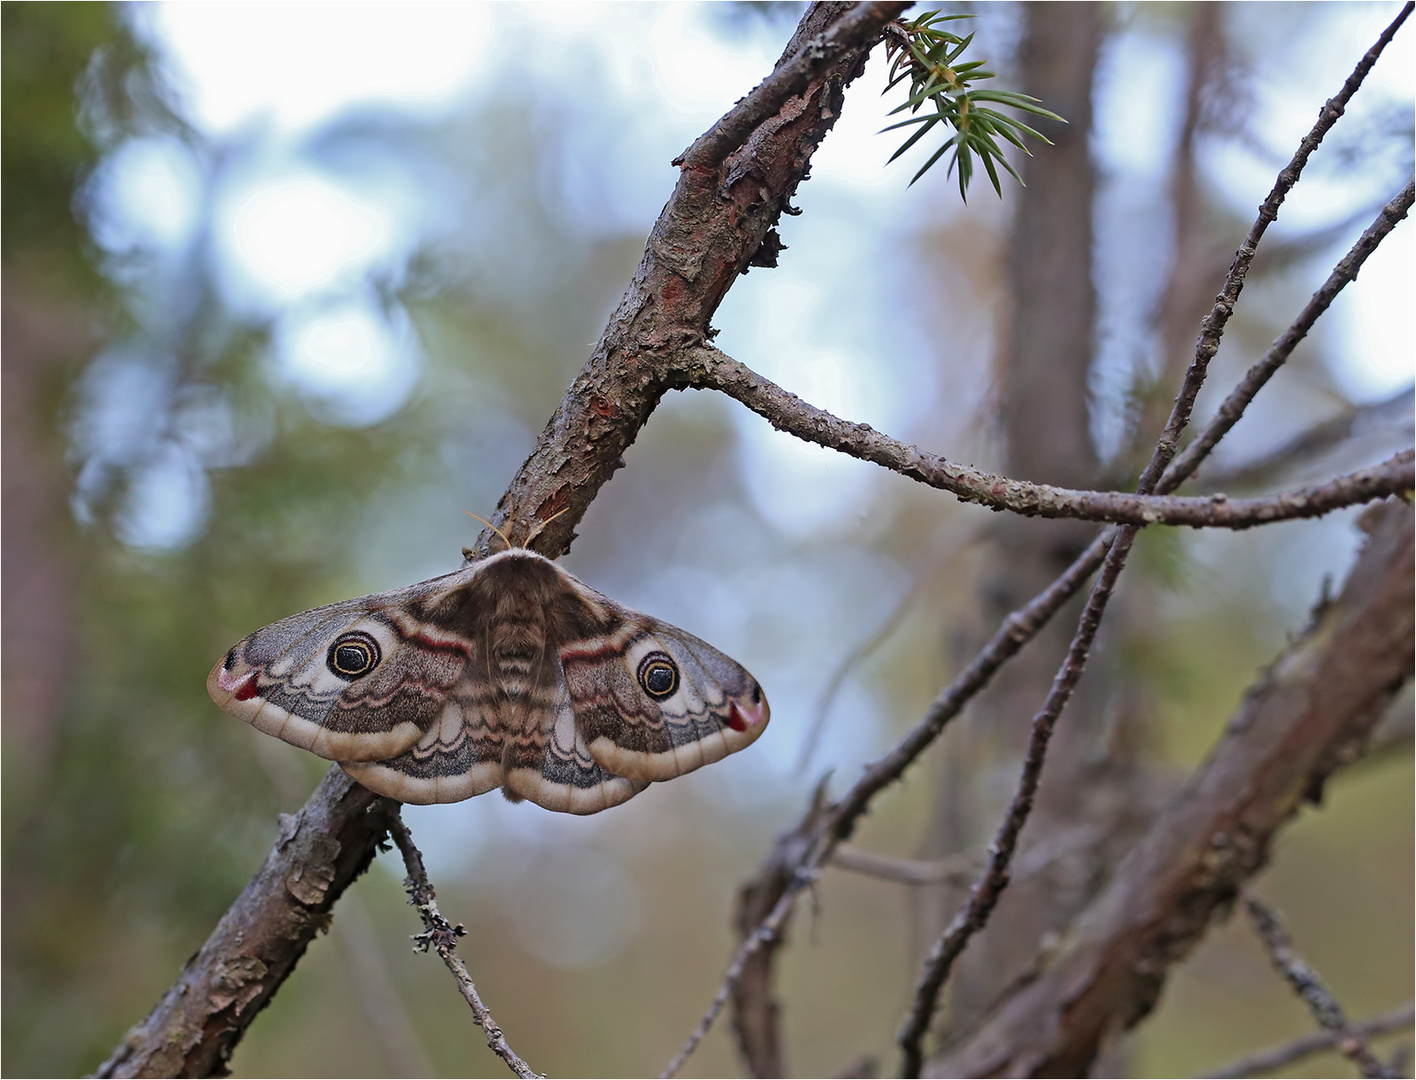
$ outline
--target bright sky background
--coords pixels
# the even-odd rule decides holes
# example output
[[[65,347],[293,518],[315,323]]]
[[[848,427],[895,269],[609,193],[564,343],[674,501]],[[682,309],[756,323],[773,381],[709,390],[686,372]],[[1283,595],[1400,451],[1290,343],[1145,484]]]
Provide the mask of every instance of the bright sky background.
[[[219,195],[216,242],[227,266],[228,297],[244,309],[299,319],[279,336],[288,376],[320,397],[349,386],[351,370],[366,373],[365,400],[343,410],[348,419],[370,421],[399,405],[412,377],[395,373],[415,343],[351,315],[368,273],[402,264],[421,236],[415,199],[400,191],[359,192],[312,167],[295,152],[300,138],[353,106],[378,105],[433,117],[502,82],[551,80],[592,65],[642,128],[601,163],[634,202],[624,216],[649,222],[673,180],[665,161],[761,77],[777,54],[784,26],[759,24],[742,35],[722,35],[693,4],[338,4],[294,2],[273,5],[215,2],[136,5],[134,16],[163,50],[189,117],[215,141],[259,131],[264,158]],[[1143,33],[1131,33],[1107,58],[1100,92],[1098,149],[1108,167],[1142,176],[1156,175],[1175,128],[1174,85],[1182,61],[1171,46]],[[904,189],[905,167],[881,168],[893,144],[875,134],[884,122],[878,65],[852,92],[847,110],[813,164],[813,188],[836,185],[853,192],[853,214],[793,223],[797,229],[899,228],[941,189]],[[1416,251],[1408,227],[1389,240],[1341,308],[1354,359],[1344,375],[1357,396],[1378,397],[1411,379]],[[1299,44],[1301,61],[1269,73],[1258,100],[1269,147],[1288,147],[1312,121],[1315,86],[1331,91],[1391,14],[1391,4],[1370,4],[1317,14]],[[108,166],[115,225],[170,246],[185,240],[198,216],[198,176],[177,143],[151,139],[132,146]],[[849,356],[797,365],[816,373],[811,389],[836,399],[822,404],[880,422],[901,420],[884,402],[864,403],[865,384],[851,378]],[[1362,178],[1327,175],[1305,179],[1284,211],[1283,223],[1318,225]],[[1415,65],[1409,29],[1381,61],[1363,94],[1411,95]],[[1273,177],[1270,163],[1234,150],[1222,162],[1236,205],[1251,206]],[[822,300],[814,279],[788,257],[772,286]],[[810,525],[818,515],[793,506],[786,515]],[[335,326],[348,355],[331,346]]]

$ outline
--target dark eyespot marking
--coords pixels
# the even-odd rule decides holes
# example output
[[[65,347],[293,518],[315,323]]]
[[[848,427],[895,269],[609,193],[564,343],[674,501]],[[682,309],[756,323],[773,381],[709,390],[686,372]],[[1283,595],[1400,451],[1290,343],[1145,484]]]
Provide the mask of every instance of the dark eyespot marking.
[[[762,694],[759,686],[755,682],[752,687],[752,701],[754,705],[762,703]]]
[[[233,647],[226,655],[223,662],[223,670],[230,671],[234,669],[236,662],[236,653]]]
[[[651,652],[641,662],[638,669],[638,680],[647,694],[655,700],[662,700],[669,697],[677,690],[679,683],[679,674],[677,666],[668,656],[661,652]]]
[[[341,636],[332,643],[327,654],[327,666],[331,672],[342,679],[354,680],[372,671],[380,663],[381,655],[377,641],[367,633],[353,632]]]

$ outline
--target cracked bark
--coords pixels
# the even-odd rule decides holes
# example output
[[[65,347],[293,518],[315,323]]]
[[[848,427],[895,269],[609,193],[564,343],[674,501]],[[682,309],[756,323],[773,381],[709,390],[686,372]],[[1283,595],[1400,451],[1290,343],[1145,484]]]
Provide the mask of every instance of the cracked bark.
[[[283,815],[277,841],[263,865],[146,1020],[132,1029],[111,1057],[96,1070],[95,1076],[222,1076],[228,1074],[227,1063],[252,1019],[270,1000],[318,932],[327,927],[335,900],[368,866],[387,831],[389,816],[395,805],[363,788],[335,767],[326,776],[304,807],[296,815]]]

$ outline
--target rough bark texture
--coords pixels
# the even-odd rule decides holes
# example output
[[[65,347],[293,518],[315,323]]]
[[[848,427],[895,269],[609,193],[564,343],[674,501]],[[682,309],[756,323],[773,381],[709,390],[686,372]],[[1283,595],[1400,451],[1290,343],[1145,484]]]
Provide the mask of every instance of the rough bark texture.
[[[227,1062],[256,1013],[266,1005],[303,954],[314,935],[327,927],[335,900],[370,864],[377,846],[387,834],[389,815],[396,805],[372,794],[335,767],[331,770],[299,813],[282,817],[280,835],[266,861],[146,1020],[132,1029],[112,1057],[94,1073],[101,1077],[227,1076]]]
[[[1413,522],[1411,509],[1398,502],[1370,510],[1365,522],[1371,534],[1338,599],[1317,610],[1305,632],[1273,663],[1247,697],[1207,761],[1158,818],[1118,868],[1109,885],[1072,926],[1065,941],[1028,984],[1005,998],[965,1043],[930,1063],[929,1076],[1082,1076],[1111,1040],[1145,1016],[1157,1001],[1170,966],[1185,957],[1215,918],[1226,915],[1241,885],[1265,864],[1273,836],[1305,801],[1317,802],[1329,773],[1359,756],[1386,706],[1411,675],[1413,659]]]
[[[1410,452],[1402,452],[1383,464],[1357,470],[1322,484],[1250,500],[1232,500],[1222,494],[1192,497],[1072,489],[990,474],[903,443],[862,424],[844,420],[797,397],[711,346],[698,346],[686,355],[693,360],[691,375],[694,386],[721,390],[768,420],[776,429],[882,466],[918,482],[953,493],[962,500],[1025,517],[1058,518],[1137,525],[1167,524],[1241,529],[1280,520],[1321,515],[1357,502],[1383,498],[1411,488]],[[1029,539],[1048,548],[1058,538],[1046,529],[1034,527]],[[1005,585],[994,585],[993,596],[1017,576],[1016,568],[1000,568]],[[1091,539],[1084,528],[1077,536]]]
[[[885,21],[909,6],[905,3],[843,4],[819,2],[807,12],[779,62],[779,70],[852,14],[857,38],[832,50],[833,61],[810,67],[812,74],[802,90],[754,127],[741,144],[715,164],[684,163],[674,192],[655,224],[633,280],[597,344],[499,506],[495,524],[505,525],[510,510],[538,522],[562,512],[530,545],[552,558],[569,549],[575,526],[597,492],[622,463],[622,457],[666,389],[688,385],[678,361],[682,351],[711,337],[709,322],[728,289],[748,269],[807,172],[811,156],[839,115],[845,86],[859,75]],[[488,553],[493,535],[487,530],[474,547],[478,554]],[[727,115],[757,104],[752,93]],[[714,128],[737,128],[725,117]],[[872,19],[859,18],[859,9],[869,9]]]
[[[665,390],[684,383],[680,353],[710,336],[709,322],[726,292],[751,263],[807,172],[811,156],[839,114],[844,87],[860,73],[884,23],[908,3],[821,4],[809,8],[772,77],[772,93],[748,95],[713,131],[747,131],[739,146],[721,146],[718,163],[688,164],[654,227],[635,276],[590,358],[550,420],[499,506],[496,524],[507,525],[514,506],[516,535],[562,511],[529,544],[552,558],[567,551],[582,513],[614,471]],[[386,831],[374,797],[334,767],[280,840],[260,871],[146,1021],[136,1027],[97,1075],[219,1075],[254,1014],[267,1002],[325,922],[336,899],[370,861]],[[763,101],[780,97],[789,90],[778,110],[759,118]],[[491,530],[478,539],[478,552],[487,552]],[[810,63],[791,63],[804,49],[812,52]]]

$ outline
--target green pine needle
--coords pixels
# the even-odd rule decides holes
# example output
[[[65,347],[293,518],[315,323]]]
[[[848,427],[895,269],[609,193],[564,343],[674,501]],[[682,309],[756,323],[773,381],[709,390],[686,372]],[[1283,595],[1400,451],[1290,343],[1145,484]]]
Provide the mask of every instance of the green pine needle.
[[[984,68],[986,61],[958,62],[973,41],[973,33],[960,38],[940,25],[974,16],[965,14],[946,15],[934,10],[914,20],[891,23],[887,31],[887,55],[892,61],[887,80],[887,93],[908,79],[910,91],[904,102],[889,111],[891,116],[904,112],[915,114],[883,128],[882,132],[918,125],[888,160],[892,163],[938,125],[953,132],[912,177],[911,186],[952,149],[946,176],[957,172],[961,197],[966,200],[968,187],[975,174],[973,158],[977,156],[996,193],[1001,197],[1000,167],[1021,184],[1021,177],[1005,157],[999,140],[1003,140],[1027,154],[1026,137],[1050,144],[1044,135],[1011,116],[982,105],[986,102],[1063,123],[1065,119],[1042,107],[1037,98],[1013,91],[978,89],[973,85],[995,76]],[[934,106],[931,112],[920,113],[925,104]]]

